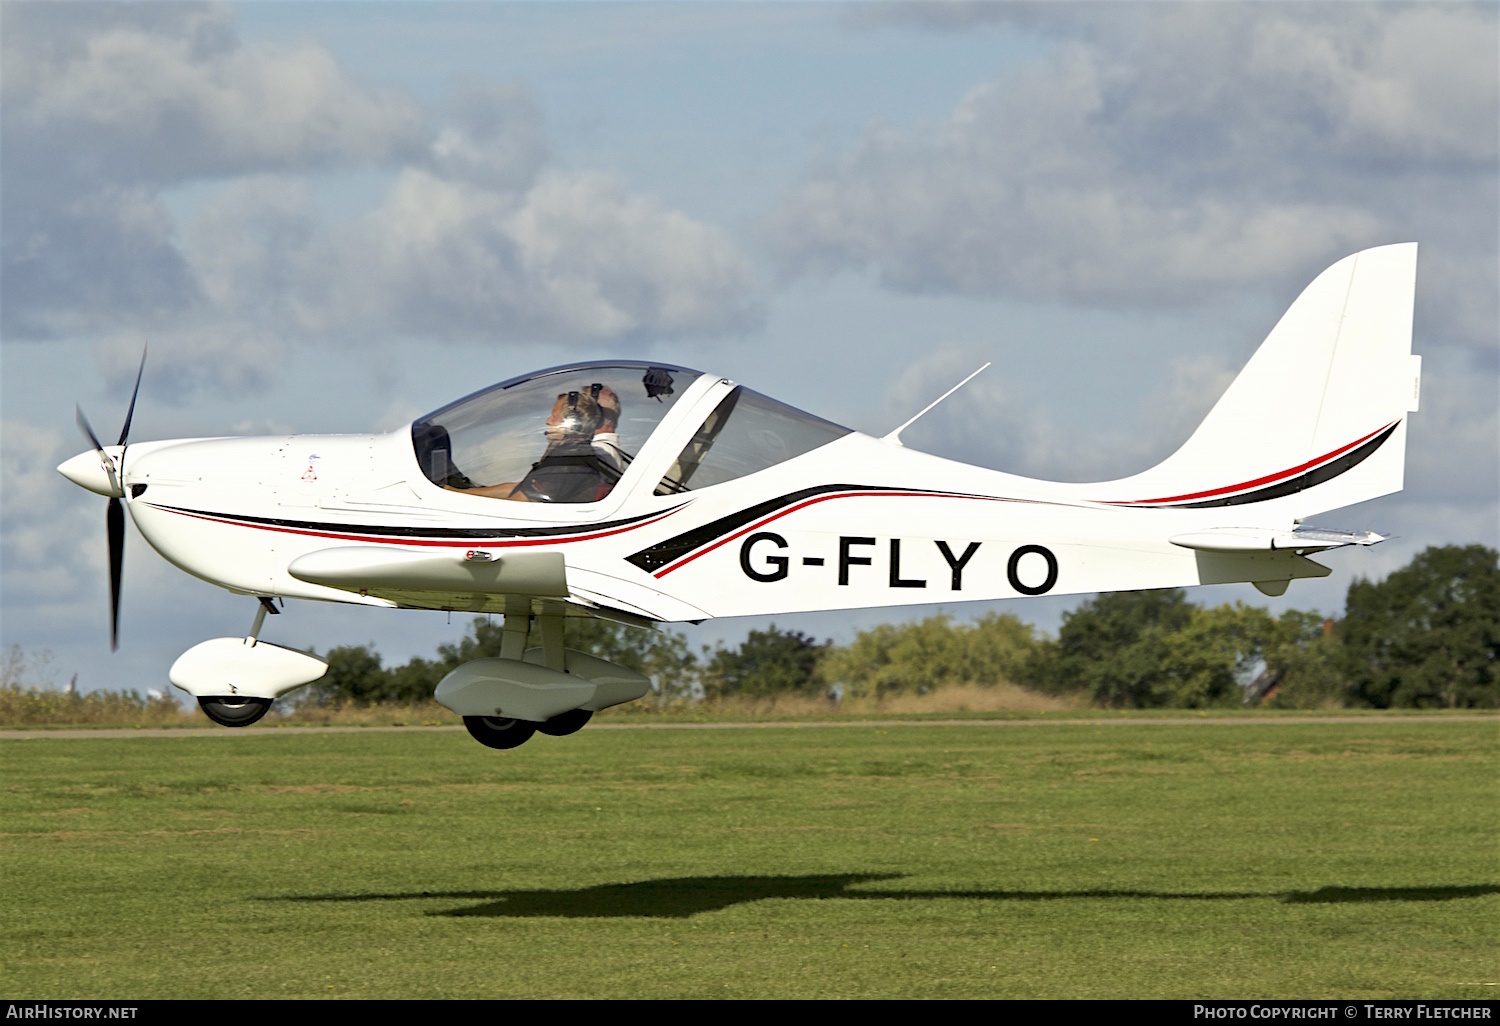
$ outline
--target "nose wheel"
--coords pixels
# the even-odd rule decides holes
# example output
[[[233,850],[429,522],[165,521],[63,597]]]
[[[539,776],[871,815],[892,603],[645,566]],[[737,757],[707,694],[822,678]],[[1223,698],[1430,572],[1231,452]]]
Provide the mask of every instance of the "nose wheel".
[[[200,697],[198,701],[201,709],[212,721],[226,727],[243,727],[251,725],[261,719],[271,707],[272,699],[235,696],[225,697]]]
[[[259,721],[270,709],[274,699],[232,694],[197,698],[200,708],[211,721],[226,727],[245,727]],[[269,597],[260,596],[253,624],[249,633],[244,640],[244,654],[240,654],[239,645],[233,645],[236,654],[233,661],[244,672],[246,659],[253,653],[267,614],[277,615],[280,611]],[[173,669],[174,674],[196,653],[208,646],[214,646],[229,639],[218,639],[195,647],[178,660]],[[314,665],[326,669],[326,665],[316,660]],[[278,647],[269,646],[261,652]],[[305,679],[317,679],[309,674]],[[217,658],[223,659],[221,650]],[[173,677],[174,683],[182,683]]]

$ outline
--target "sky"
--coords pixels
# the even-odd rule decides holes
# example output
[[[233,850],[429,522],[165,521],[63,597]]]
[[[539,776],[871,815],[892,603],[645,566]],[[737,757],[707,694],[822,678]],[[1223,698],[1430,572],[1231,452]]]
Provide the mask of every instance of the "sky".
[[[488,383],[566,361],[620,357],[665,360],[717,373],[854,428],[884,434],[986,360],[994,366],[902,435],[909,446],[1005,471],[1056,480],[1106,480],[1144,470],[1181,444],[1302,288],[1336,259],[1374,244],[1420,242],[1414,350],[1424,356],[1422,410],[1412,417],[1405,491],[1321,518],[1325,526],[1393,535],[1379,547],[1327,555],[1334,574],[1269,600],[1247,585],[1195,589],[1192,599],[1340,612],[1351,580],[1388,574],[1429,544],[1500,544],[1500,35],[1493,3],[379,3],[8,3],[0,10],[0,639],[82,687],[161,688],[175,655],[207,637],[244,633],[254,606],[166,565],[132,529],[127,540],[120,652],[109,653],[104,500],[68,484],[52,468],[86,446],[72,421],[79,402],[101,435],[116,435],[145,339],[151,350],[131,438],[390,429]],[[293,601],[263,636],[299,648],[373,642],[389,662],[426,654],[462,633],[467,618]],[[933,608],[774,617],[778,626],[845,641],[864,626],[931,614]],[[1053,631],[1078,596],[947,606],[959,618],[1000,609]],[[693,645],[736,642],[763,617],[683,627]]]

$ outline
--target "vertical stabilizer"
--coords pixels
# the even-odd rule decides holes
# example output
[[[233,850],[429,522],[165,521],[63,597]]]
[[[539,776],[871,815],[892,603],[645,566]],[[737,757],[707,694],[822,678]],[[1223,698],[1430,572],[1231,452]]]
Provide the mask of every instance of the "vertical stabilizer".
[[[1293,304],[1189,440],[1162,464],[1140,475],[1102,486],[1101,499],[1128,505],[1209,507],[1257,505],[1270,519],[1299,518],[1400,490],[1403,484],[1406,415],[1417,408],[1421,359],[1410,354],[1417,245],[1411,243],[1372,248],[1345,258],[1321,273]]]

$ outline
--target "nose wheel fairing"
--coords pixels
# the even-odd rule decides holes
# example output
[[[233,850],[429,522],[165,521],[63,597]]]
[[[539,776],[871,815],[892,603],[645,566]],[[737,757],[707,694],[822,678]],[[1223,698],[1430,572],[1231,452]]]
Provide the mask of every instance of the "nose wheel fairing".
[[[248,726],[260,720],[269,710],[272,703],[272,699],[228,696],[230,697],[203,697],[198,699],[199,706],[208,718],[219,725],[235,728]]]
[[[211,639],[195,646],[180,656],[168,673],[172,684],[197,698],[224,696],[236,699],[251,698],[270,700],[322,677],[327,672],[327,664],[320,659],[295,650],[252,638],[236,637]]]
[[[276,697],[324,676],[328,664],[314,656],[258,639],[267,615],[280,612],[269,598],[261,597],[251,629],[246,637],[210,639],[191,648],[175,661],[169,673],[170,683],[194,696],[207,717],[225,727],[245,727],[263,718]]]

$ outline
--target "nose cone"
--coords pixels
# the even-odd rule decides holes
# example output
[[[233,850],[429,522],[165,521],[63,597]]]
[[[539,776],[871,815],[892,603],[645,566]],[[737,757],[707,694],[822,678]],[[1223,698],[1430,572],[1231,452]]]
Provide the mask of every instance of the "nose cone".
[[[118,469],[122,446],[107,446],[104,451],[111,467],[106,469],[98,451],[88,450],[73,457],[58,466],[58,472],[75,484],[90,491],[109,497],[120,498],[124,494],[118,483]]]

